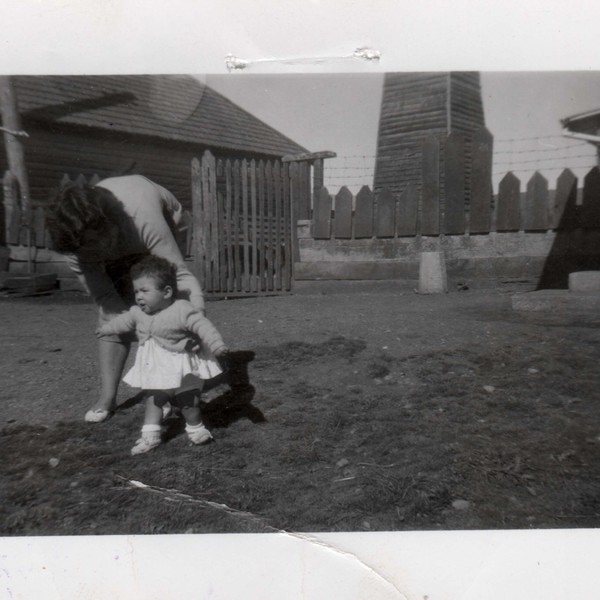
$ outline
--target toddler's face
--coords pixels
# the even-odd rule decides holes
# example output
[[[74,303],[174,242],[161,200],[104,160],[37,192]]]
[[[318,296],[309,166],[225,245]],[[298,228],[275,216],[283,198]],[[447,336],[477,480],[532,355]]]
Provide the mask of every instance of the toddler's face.
[[[152,314],[165,308],[171,304],[172,300],[172,290],[170,286],[166,286],[163,290],[159,288],[156,280],[152,277],[143,276],[133,280],[133,284],[136,303],[145,314]]]

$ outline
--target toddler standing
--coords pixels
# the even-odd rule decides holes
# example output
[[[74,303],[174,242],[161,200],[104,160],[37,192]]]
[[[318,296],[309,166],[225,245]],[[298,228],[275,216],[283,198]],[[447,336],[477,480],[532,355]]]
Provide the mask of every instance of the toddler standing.
[[[200,410],[200,395],[204,380],[215,377],[222,372],[217,359],[225,356],[228,351],[219,332],[209,320],[188,301],[175,299],[177,291],[177,267],[165,259],[155,256],[148,256],[132,267],[131,272],[136,304],[128,310],[97,329],[98,337],[135,331],[138,339],[138,348],[134,364],[122,380],[131,386],[142,388],[146,399],[145,417],[141,436],[131,450],[133,455],[147,452],[161,443],[161,423],[163,415],[163,406],[168,402],[180,409],[186,423],[186,431],[191,443],[202,444],[213,438],[202,422]],[[194,334],[200,339],[201,347],[198,352],[190,350],[197,343],[192,339]]]

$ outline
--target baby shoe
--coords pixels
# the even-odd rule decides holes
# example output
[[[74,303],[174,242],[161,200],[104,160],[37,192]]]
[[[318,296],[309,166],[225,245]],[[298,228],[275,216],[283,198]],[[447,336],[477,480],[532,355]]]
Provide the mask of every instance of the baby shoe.
[[[213,439],[213,437],[209,430],[201,423],[195,426],[186,425],[185,429],[191,442],[198,445],[205,443]]]
[[[161,430],[159,426],[158,429],[146,430],[143,428],[147,427],[142,428],[142,435],[136,442],[134,446],[131,450],[131,454],[134,455],[142,454],[148,452],[161,444]]]
[[[90,409],[85,413],[84,420],[90,423],[99,423],[104,421],[108,419],[112,415],[112,411],[104,409]]]

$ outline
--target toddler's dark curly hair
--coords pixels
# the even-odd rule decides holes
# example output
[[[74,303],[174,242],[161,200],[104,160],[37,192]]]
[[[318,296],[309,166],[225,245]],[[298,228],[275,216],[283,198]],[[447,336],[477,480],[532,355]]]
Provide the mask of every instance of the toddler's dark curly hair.
[[[167,285],[173,289],[173,293],[177,294],[177,266],[165,259],[154,255],[150,255],[143,258],[132,267],[130,271],[131,279],[134,280],[143,277],[148,277],[156,280],[158,289],[164,289]]]
[[[104,188],[68,182],[55,191],[46,210],[46,226],[52,241],[54,250],[63,253],[76,253],[81,246],[84,233],[88,230],[103,232],[114,223],[118,224],[121,217],[122,206],[112,192]]]

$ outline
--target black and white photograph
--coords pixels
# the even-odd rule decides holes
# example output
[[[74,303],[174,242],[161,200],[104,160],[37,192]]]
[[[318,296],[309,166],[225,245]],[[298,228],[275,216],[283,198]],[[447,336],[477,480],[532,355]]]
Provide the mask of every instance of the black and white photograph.
[[[502,535],[548,540],[539,552],[558,547],[563,537],[598,546],[600,499],[600,68],[489,68],[440,62],[440,68],[387,67],[375,35],[346,53],[274,55],[223,55],[220,71],[111,69],[90,72],[7,70],[0,74],[0,109],[2,117],[0,224],[0,543],[21,550],[71,539],[64,554],[83,556],[90,546],[105,550],[97,565],[122,567],[124,540],[142,538],[156,569],[178,571],[168,552],[183,553],[181,576],[193,569],[193,547],[210,563],[209,543],[238,544],[233,555],[252,553],[253,540],[280,540],[261,551],[277,556],[300,540],[318,540],[307,563],[326,574],[357,539],[371,558],[359,567],[377,573],[375,584],[341,566],[339,596],[311,580],[306,597],[475,598],[484,588],[457,581],[446,591],[412,580],[403,591],[392,575],[376,570],[377,552],[395,539],[432,553],[451,570],[452,561],[474,563],[495,545],[509,547]],[[83,583],[58,586],[54,597],[164,597],[164,585],[117,591],[122,570],[95,595]],[[33,587],[11,587],[9,552],[0,579],[3,597],[33,597]],[[230,598],[228,585],[204,575],[198,597]],[[302,597],[303,575],[294,574],[277,588],[279,597]],[[348,67],[325,72],[311,68],[323,60]],[[511,596],[525,598],[536,587],[524,586]],[[452,558],[455,540],[471,544]],[[294,549],[288,565],[302,562]],[[260,587],[244,597],[264,597]]]

